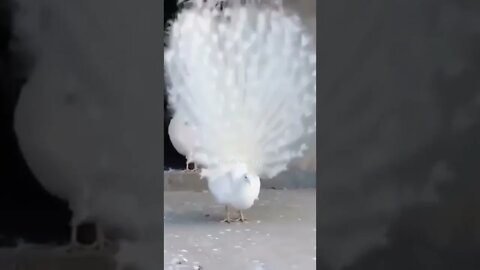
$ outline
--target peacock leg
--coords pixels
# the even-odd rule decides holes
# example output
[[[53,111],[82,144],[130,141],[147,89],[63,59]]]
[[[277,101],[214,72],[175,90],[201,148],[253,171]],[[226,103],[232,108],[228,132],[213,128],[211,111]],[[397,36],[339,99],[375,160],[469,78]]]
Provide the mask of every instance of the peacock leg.
[[[195,172],[199,172],[200,170],[198,167],[198,166],[195,162],[194,165],[193,171]]]
[[[230,219],[230,212],[228,207],[226,204],[225,209],[226,218],[221,221],[222,222],[229,223],[233,220]]]
[[[186,166],[184,172],[189,172],[190,171],[189,168],[189,161],[187,158],[186,162]]]
[[[187,158],[186,163],[186,167],[184,171],[186,173],[190,173],[195,172],[195,167],[192,171],[189,167],[189,166],[192,162],[190,158]],[[194,166],[196,165],[194,162]]]
[[[101,251],[105,250],[109,242],[105,236],[105,233],[102,226],[98,224],[96,224],[96,238],[95,242],[91,245],[92,248],[97,249]]]
[[[248,220],[245,218],[242,210],[239,210],[239,218],[235,219],[235,221],[237,221],[244,222]]]
[[[81,249],[81,245],[78,243],[77,236],[77,224],[73,224],[72,223],[71,228],[70,242],[67,248],[67,252],[73,252],[77,250]]]

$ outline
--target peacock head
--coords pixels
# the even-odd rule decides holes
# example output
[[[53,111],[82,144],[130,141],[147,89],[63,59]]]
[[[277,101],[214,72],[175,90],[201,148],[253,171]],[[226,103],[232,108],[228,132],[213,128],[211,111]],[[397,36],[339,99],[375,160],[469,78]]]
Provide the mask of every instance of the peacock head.
[[[259,195],[260,189],[261,184],[259,176],[254,173],[250,172],[245,164],[239,163],[233,167],[230,173],[232,178],[234,182],[238,183],[239,187],[251,197],[255,200],[257,200]]]

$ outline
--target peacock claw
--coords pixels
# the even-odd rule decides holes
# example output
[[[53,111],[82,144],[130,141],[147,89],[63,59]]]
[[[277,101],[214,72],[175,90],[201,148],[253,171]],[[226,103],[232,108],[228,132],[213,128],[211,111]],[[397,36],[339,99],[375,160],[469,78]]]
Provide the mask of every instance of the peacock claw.
[[[222,220],[221,221],[221,222],[226,223],[231,223],[232,221],[232,219],[230,217],[230,212],[228,207],[226,204],[225,209],[225,216],[226,218]]]
[[[93,243],[89,244],[82,244],[76,239],[77,229],[75,225],[73,230],[72,231],[72,236],[70,244],[67,246],[66,251],[68,253],[82,252],[101,251],[99,252],[106,250],[113,243],[108,239],[106,238],[102,229],[102,228],[97,225],[97,237],[95,241]]]
[[[90,248],[99,251],[103,251],[107,249],[112,243],[108,240],[106,240],[106,239],[102,241],[98,241],[90,246]]]
[[[239,213],[239,217],[236,219],[234,220],[237,221],[242,222],[242,223],[247,221],[247,218],[245,218],[242,211],[240,209]]]
[[[183,173],[190,174],[195,173],[195,170],[193,169],[191,169],[187,167],[187,168],[182,171]]]
[[[73,243],[69,245],[66,249],[67,254],[68,253],[82,252],[93,251],[102,251],[106,249],[110,244],[110,241],[106,240],[102,241],[104,242],[97,241],[94,243],[87,245],[77,243]]]
[[[183,170],[183,173],[190,174],[195,174],[200,172],[200,170],[198,169],[187,169]]]
[[[68,253],[72,253],[79,252],[84,250],[84,247],[80,245],[76,244],[70,244],[70,245],[66,247],[66,252]]]
[[[227,218],[224,219],[219,222],[224,223],[230,223],[233,221],[231,219]]]

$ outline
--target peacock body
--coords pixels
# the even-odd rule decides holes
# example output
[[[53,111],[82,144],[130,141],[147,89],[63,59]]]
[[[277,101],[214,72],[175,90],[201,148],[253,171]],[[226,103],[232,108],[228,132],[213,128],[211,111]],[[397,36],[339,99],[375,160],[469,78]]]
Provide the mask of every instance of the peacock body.
[[[166,73],[169,84],[168,99],[170,106],[190,124],[195,137],[191,151],[192,161],[203,165],[201,176],[207,178],[209,189],[218,202],[240,210],[250,208],[258,197],[260,189],[260,178],[272,178],[286,169],[290,162],[303,156],[308,147],[306,143],[314,136],[316,125],[316,61],[315,42],[298,15],[285,11],[278,3],[246,1],[246,3],[222,1],[222,6],[218,8],[218,1],[197,1],[181,11],[170,26],[164,60]]]
[[[168,129],[168,134],[171,142],[174,147],[177,151],[177,152],[186,157],[186,166],[185,171],[189,171],[188,166],[190,162],[190,155],[193,144],[194,135],[192,131],[188,122],[186,122],[182,116],[178,114],[174,114],[169,124]]]

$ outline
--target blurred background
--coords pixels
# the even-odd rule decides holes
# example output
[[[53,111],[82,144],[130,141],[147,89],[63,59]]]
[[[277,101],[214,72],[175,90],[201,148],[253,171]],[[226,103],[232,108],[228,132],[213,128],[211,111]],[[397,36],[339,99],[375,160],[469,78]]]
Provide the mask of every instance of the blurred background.
[[[480,202],[477,192],[480,187],[480,144],[480,2],[448,0],[436,1],[369,0],[365,1],[318,1],[317,57],[318,61],[317,110],[317,167],[319,205],[317,209],[318,261],[326,269],[480,269]]]
[[[14,111],[22,86],[28,78],[26,76],[29,64],[25,56],[17,53],[12,45],[15,41],[12,31],[12,23],[13,1],[0,1],[0,131],[0,246],[6,246],[16,245],[17,240],[22,239],[29,242],[47,243],[52,242],[67,242],[69,237],[69,227],[70,214],[67,204],[46,192],[36,180],[23,158],[19,148],[13,128],[13,121]]]
[[[28,55],[19,50],[18,40],[13,31],[13,12],[17,11],[15,1],[11,0],[0,0],[0,7],[0,146],[0,246],[14,246],[19,241],[38,243],[55,243],[64,244],[69,242],[70,233],[69,228],[71,213],[68,207],[67,203],[48,193],[35,178],[35,177],[22,156],[13,127],[13,120],[15,109],[22,87],[28,79],[28,75],[31,69],[32,63]],[[167,134],[164,138],[165,152],[165,168],[184,169],[186,159],[175,151]],[[177,9],[176,1],[166,1],[164,22],[172,18]],[[167,128],[171,117],[167,110],[167,105],[165,100],[164,107],[165,111],[164,124]],[[88,228],[85,232],[88,236]],[[79,234],[82,235],[82,228]]]

